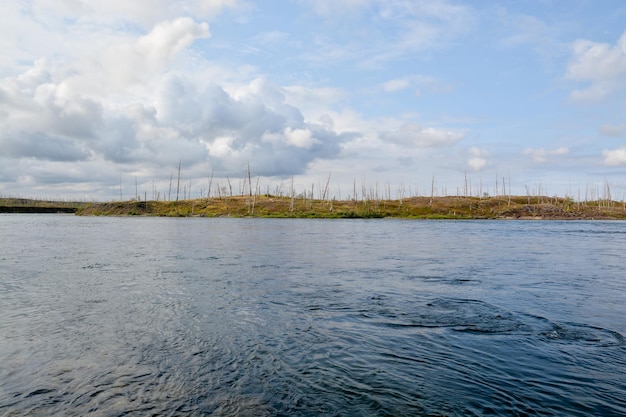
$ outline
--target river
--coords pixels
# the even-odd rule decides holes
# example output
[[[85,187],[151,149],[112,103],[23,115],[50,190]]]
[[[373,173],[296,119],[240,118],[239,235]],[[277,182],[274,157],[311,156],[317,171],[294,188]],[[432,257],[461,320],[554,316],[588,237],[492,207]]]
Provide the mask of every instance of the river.
[[[36,415],[92,416],[318,416],[512,416],[626,416],[626,254],[626,223],[617,221],[467,221],[154,218],[125,218],[0,214],[0,416]]]

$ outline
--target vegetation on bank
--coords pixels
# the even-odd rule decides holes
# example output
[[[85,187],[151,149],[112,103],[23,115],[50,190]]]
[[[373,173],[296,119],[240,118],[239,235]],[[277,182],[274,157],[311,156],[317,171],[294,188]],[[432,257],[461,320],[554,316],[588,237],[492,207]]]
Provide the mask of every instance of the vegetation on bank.
[[[277,218],[399,218],[424,219],[626,219],[626,203],[607,200],[576,202],[569,198],[534,196],[460,197],[453,196],[441,197],[414,197],[395,200],[371,199],[338,200],[332,199],[318,199],[266,195],[230,196],[172,201],[129,201],[83,204],[77,210],[78,215],[134,216],[201,217],[254,217]]]

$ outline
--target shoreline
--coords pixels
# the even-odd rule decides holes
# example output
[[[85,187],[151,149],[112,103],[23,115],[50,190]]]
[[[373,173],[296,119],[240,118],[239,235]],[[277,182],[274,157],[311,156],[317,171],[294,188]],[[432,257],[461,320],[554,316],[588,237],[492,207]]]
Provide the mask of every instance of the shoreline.
[[[86,216],[130,216],[185,217],[282,218],[356,219],[379,218],[426,219],[455,219],[459,220],[482,219],[515,220],[626,220],[626,204],[622,202],[608,201],[576,202],[569,199],[553,197],[506,196],[500,197],[413,197],[400,200],[325,200],[266,195],[204,198],[174,201],[147,201],[77,202],[59,202],[24,199],[20,200],[0,199],[0,213],[47,214],[59,213]]]
[[[0,213],[39,214],[75,214],[78,210],[78,208],[72,207],[39,207],[17,206],[0,206]]]
[[[324,218],[328,219],[351,218],[456,219],[547,220],[626,220],[626,207],[624,203],[604,201],[582,203],[560,198],[517,196],[493,197],[413,197],[400,200],[323,200],[265,195],[256,196],[239,196],[173,201],[129,201],[98,203],[91,203],[77,209],[76,215],[87,216],[146,216],[169,217],[223,217],[260,218]]]

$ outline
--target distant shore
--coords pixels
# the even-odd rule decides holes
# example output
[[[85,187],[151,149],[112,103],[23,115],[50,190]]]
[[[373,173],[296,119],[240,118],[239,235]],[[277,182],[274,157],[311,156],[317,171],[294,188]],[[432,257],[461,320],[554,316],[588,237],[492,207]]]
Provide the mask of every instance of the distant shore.
[[[597,219],[626,220],[626,205],[622,202],[608,201],[576,202],[565,198],[534,196],[465,197],[413,197],[400,200],[327,200],[265,195],[235,196],[174,201],[125,201],[87,204],[78,208],[76,215],[195,217],[251,217],[274,218],[397,218],[420,219],[499,219],[588,220]]]
[[[49,213],[55,214],[56,213],[76,213],[78,210],[78,208],[66,207],[38,207],[16,206],[0,206],[0,213],[21,213],[34,214],[38,213],[42,214]]]
[[[150,216],[173,217],[248,217],[271,218],[387,218],[427,219],[508,219],[531,220],[626,220],[626,203],[606,200],[581,202],[555,197],[531,196],[467,197],[413,197],[400,200],[378,200],[368,199],[346,200],[327,200],[265,195],[234,196],[173,201],[154,201],[74,202],[61,202],[21,199],[0,199],[0,213],[73,213],[84,216]]]
[[[37,199],[15,198],[0,198],[0,213],[29,213],[33,214],[40,213],[67,213],[71,214],[86,206],[88,203],[84,202],[62,201],[58,201]]]

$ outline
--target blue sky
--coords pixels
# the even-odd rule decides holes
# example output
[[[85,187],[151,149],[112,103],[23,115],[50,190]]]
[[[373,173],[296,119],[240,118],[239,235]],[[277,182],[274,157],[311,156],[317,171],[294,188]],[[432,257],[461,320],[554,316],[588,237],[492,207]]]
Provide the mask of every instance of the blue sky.
[[[289,0],[250,1],[238,0],[112,0],[105,2],[82,0],[3,1],[0,14],[0,195],[108,200],[120,197],[120,182],[124,196],[166,194],[171,177],[182,160],[181,175],[193,198],[207,191],[210,174],[221,188],[229,179],[241,185],[248,165],[264,191],[285,190],[293,179],[297,189],[325,183],[329,176],[332,193],[347,198],[357,182],[359,190],[388,187],[394,195],[429,194],[434,176],[437,195],[464,193],[465,178],[471,179],[472,193],[496,193],[496,177],[516,194],[531,192],[588,197],[608,183],[615,199],[626,198],[626,3],[620,0],[517,1]]]

